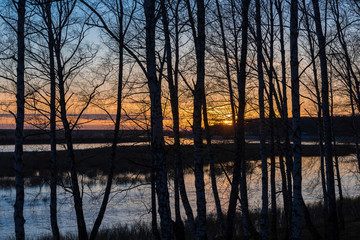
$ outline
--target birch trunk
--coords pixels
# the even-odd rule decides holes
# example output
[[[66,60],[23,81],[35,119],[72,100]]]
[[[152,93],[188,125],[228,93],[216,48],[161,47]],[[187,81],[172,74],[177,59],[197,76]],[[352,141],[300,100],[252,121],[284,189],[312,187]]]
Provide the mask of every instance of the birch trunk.
[[[292,222],[292,226],[291,239],[300,239],[301,235],[301,227],[302,205],[302,192],[301,184],[302,180],[301,171],[301,161],[302,163],[301,146],[300,110],[299,93],[299,79],[298,64],[299,66],[298,57],[298,0],[291,0],[290,21],[290,47],[291,69],[292,104],[293,126],[293,153],[294,157],[293,174],[293,191]]]
[[[15,143],[14,161],[15,177],[16,198],[14,206],[14,214],[15,236],[17,240],[25,239],[25,232],[24,227],[25,221],[23,213],[24,201],[24,187],[23,164],[23,150],[24,120],[25,114],[24,110],[25,98],[24,94],[25,90],[24,84],[25,62],[25,16],[26,0],[19,0],[17,4],[17,51],[17,94],[16,98],[17,108],[16,120]]]
[[[67,148],[67,157],[69,162],[70,170],[71,186],[73,197],[77,222],[78,232],[78,236],[79,240],[87,240],[88,238],[84,216],[83,212],[82,199],[80,192],[79,187],[77,172],[77,168],[75,159],[73,146],[72,139],[72,134],[69,122],[67,116],[67,108],[66,103],[65,90],[64,71],[61,58],[61,43],[62,39],[61,32],[58,32],[58,35],[56,36],[55,51],[55,55],[57,63],[57,72],[59,84],[59,93],[60,109],[61,121],[62,121],[65,133],[65,137]]]
[[[230,197],[228,211],[228,222],[226,239],[232,239],[233,235],[234,221],[239,190],[239,184],[240,186],[240,194],[244,235],[245,240],[250,238],[250,229],[252,234],[254,234],[253,227],[250,221],[249,216],[247,192],[246,173],[244,149],[245,147],[245,133],[244,129],[245,101],[246,75],[246,69],[248,45],[248,13],[250,2],[250,0],[246,0],[242,2],[241,10],[243,19],[241,28],[242,30],[241,56],[237,83],[239,100],[238,113],[236,125],[235,141],[236,155],[233,170],[233,178],[231,186]]]
[[[324,210],[326,214],[326,207],[328,204],[328,197],[326,187],[326,183],[324,167],[324,157],[323,134],[323,130],[321,102],[321,95],[319,87],[318,75],[316,63],[314,44],[314,42],[312,39],[310,28],[310,24],[308,14],[306,11],[305,16],[305,27],[307,32],[307,36],[312,64],[314,81],[317,104],[318,129],[319,141],[320,168],[321,180],[323,194],[324,206]],[[303,0],[303,6],[307,6],[304,4],[306,4],[305,0]]]
[[[285,214],[287,211],[286,218],[287,225],[286,234],[286,238],[288,238],[291,231],[291,227],[292,217],[291,215],[292,211],[292,174],[291,176],[292,168],[292,163],[291,148],[289,134],[289,126],[287,100],[287,87],[286,64],[285,47],[284,32],[283,13],[283,9],[282,0],[275,0],[275,5],[279,18],[280,45],[281,60],[282,92],[283,100],[282,98],[281,114],[283,125],[282,129],[283,131],[283,136],[285,140],[283,150],[284,148],[285,162],[286,168],[284,180],[285,186],[283,186],[287,188],[282,192],[285,194],[284,199],[284,206]],[[284,168],[285,171],[285,165]]]
[[[179,120],[178,101],[178,97],[174,99],[174,103],[173,101],[174,107],[173,117],[174,125],[174,143],[176,150],[179,154],[177,158],[176,169],[178,172],[178,176],[179,190],[184,209],[185,211],[191,232],[195,235],[195,221],[192,209],[187,196],[186,190],[183,173],[183,168],[180,149],[180,141]],[[175,93],[179,92],[178,91],[179,63],[180,61],[179,46],[179,33],[180,35],[179,26],[179,7],[182,0],[178,0],[176,5],[175,14],[175,56],[174,77],[174,81]]]
[[[182,169],[180,162],[181,161],[180,146],[179,114],[178,97],[178,80],[176,76],[174,82],[172,62],[172,51],[170,37],[169,25],[167,13],[167,9],[165,4],[165,0],[161,0],[162,20],[165,38],[166,64],[167,62],[167,79],[169,87],[171,108],[172,112],[173,120],[174,144],[175,156],[174,182],[175,210],[175,219],[176,219],[174,232],[177,239],[185,239],[184,226],[181,218],[180,209],[179,182],[180,174],[182,178],[184,176],[179,172],[183,170]],[[176,68],[178,68],[178,52],[175,60],[176,62]],[[176,75],[178,70],[176,69]],[[180,46],[176,46],[177,48]],[[175,51],[179,51],[178,49]]]
[[[273,64],[274,58],[274,21],[273,4],[273,0],[270,0],[269,5],[270,3],[270,50],[269,63],[270,67],[269,80],[269,104],[270,112],[269,116],[270,124],[270,155],[271,163],[270,172],[271,194],[271,231],[272,239],[277,239],[277,214],[276,199],[275,170],[275,157],[274,126],[274,120],[275,116],[273,99],[275,90],[273,80],[274,68]]]
[[[284,208],[285,222],[286,220],[285,227],[285,235],[284,239],[289,239],[289,213],[290,215],[288,205],[289,205],[288,200],[288,196],[287,183],[285,166],[284,161],[284,157],[283,152],[284,148],[281,143],[280,138],[280,136],[279,136],[277,142],[278,140],[279,160],[280,171],[282,182],[281,181],[283,200],[284,204]]]
[[[118,75],[117,100],[116,117],[115,122],[113,139],[111,147],[111,151],[108,168],[108,172],[107,181],[102,202],[97,216],[90,234],[90,240],[95,240],[97,236],[100,227],[105,214],[111,191],[112,184],[114,172],[114,164],[116,156],[117,150],[117,146],[119,138],[120,125],[121,117],[122,104],[123,72],[123,61],[124,45],[123,22],[123,15],[124,17],[123,8],[123,4],[121,0],[115,5],[119,8],[117,10],[119,14],[118,18],[119,28],[119,37],[118,48],[119,52]]]
[[[211,139],[209,123],[208,124],[207,105],[206,100],[204,94],[203,106],[203,110],[204,122],[207,147],[208,156],[210,168],[211,184],[216,208],[218,224],[219,224],[221,233],[224,237],[225,235],[225,228],[223,215],[219,196],[218,191],[216,179],[215,170],[214,155],[213,153]]]
[[[235,157],[233,169],[233,176],[232,181],[228,178],[231,185],[231,189],[230,193],[228,209],[227,214],[227,226],[225,239],[232,240],[233,236],[234,226],[235,225],[234,221],[236,213],[237,199],[240,203],[239,191],[240,173],[240,164]],[[234,55],[236,71],[236,76],[238,82],[240,78],[240,70],[238,53],[239,49],[238,44],[238,31],[234,31],[234,37],[235,41],[234,46]],[[235,1],[231,0],[231,7],[232,15],[233,29],[237,29],[238,27],[236,23],[236,13],[237,9],[236,8]],[[237,145],[238,138],[237,133],[237,121],[234,124],[234,138],[235,148]],[[234,119],[235,122],[235,115]],[[235,110],[234,113],[235,114]]]
[[[156,194],[156,185],[155,180],[156,182],[156,177],[155,168],[153,167],[151,171],[151,208],[152,220],[151,224],[152,228],[152,234],[153,234],[155,239],[158,240],[162,239],[161,238],[160,233],[158,229],[157,219],[157,215]],[[153,164],[154,166],[154,163]]]
[[[326,41],[322,31],[322,27],[318,0],[312,0],[314,11],[314,17],[316,28],[316,33],[319,45],[319,54],[321,70],[322,86],[322,101],[323,123],[324,131],[325,153],[326,170],[327,184],[327,191],[329,199],[328,211],[328,215],[330,234],[329,233],[330,239],[339,239],[338,222],[337,218],[336,201],[335,192],[334,173],[332,156],[331,131],[331,125],[329,111],[329,88],[328,75],[326,55]]]
[[[75,159],[73,146],[72,139],[72,135],[69,123],[67,117],[66,105],[64,84],[63,77],[61,73],[62,71],[62,67],[58,67],[59,86],[60,100],[61,114],[61,118],[64,128],[65,132],[65,136],[67,148],[67,157],[69,162],[70,168],[71,185],[76,214],[78,230],[78,236],[79,240],[87,240],[88,238],[85,221],[84,218],[82,202],[82,198],[80,193],[77,172],[77,168]],[[59,58],[57,56],[57,61],[60,62],[60,55],[56,54]]]
[[[204,0],[196,0],[197,14],[197,28],[195,27],[195,23],[192,12],[192,8],[189,0],[186,0],[186,3],[195,46],[196,58],[196,81],[194,93],[193,125],[194,145],[194,159],[195,177],[196,199],[197,209],[196,230],[195,239],[199,240],[203,240],[207,239],[206,226],[206,208],[205,189],[203,167],[203,154],[202,131],[201,125],[202,121],[202,111],[204,95],[205,67],[205,5]]]
[[[263,69],[262,40],[261,25],[261,9],[260,0],[255,0],[256,8],[256,31],[257,63],[257,67],[259,83],[258,93],[259,97],[259,106],[260,128],[260,152],[261,158],[262,180],[262,206],[260,219],[261,235],[262,239],[265,240],[269,239],[268,232],[268,176],[267,161],[266,144],[265,121],[264,91],[265,87]]]
[[[48,35],[49,60],[50,68],[50,86],[51,90],[50,109],[50,142],[51,146],[50,163],[51,168],[50,191],[50,218],[52,231],[54,240],[60,239],[60,236],[57,219],[57,167],[56,144],[56,76],[55,69],[54,48],[55,44],[53,31],[51,11],[51,2],[45,3],[45,19],[47,27]]]
[[[158,209],[160,218],[161,232],[161,239],[173,239],[173,229],[171,217],[168,188],[167,183],[167,176],[166,163],[164,153],[165,142],[164,144],[161,99],[161,82],[157,80],[156,68],[155,45],[155,31],[156,27],[155,8],[155,0],[146,0],[144,3],[144,11],[146,19],[146,52],[147,74],[148,86],[150,91],[151,109],[151,147],[152,157],[154,160],[154,165],[156,172],[156,189],[158,201]]]

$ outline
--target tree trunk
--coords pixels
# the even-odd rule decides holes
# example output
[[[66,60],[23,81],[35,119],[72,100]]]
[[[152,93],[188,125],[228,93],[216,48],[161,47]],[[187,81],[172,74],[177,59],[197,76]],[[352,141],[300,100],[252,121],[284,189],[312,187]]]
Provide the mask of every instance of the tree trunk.
[[[288,213],[286,217],[287,226],[286,233],[286,238],[288,238],[291,231],[292,213],[292,165],[293,165],[292,161],[290,140],[289,133],[289,126],[287,100],[287,85],[286,66],[285,45],[284,34],[283,15],[282,0],[275,0],[275,5],[279,18],[280,41],[281,63],[282,89],[282,94],[283,98],[282,101],[281,114],[283,125],[283,136],[285,140],[284,145],[284,150],[286,170],[286,181],[285,179],[287,189],[283,192],[286,194],[284,204],[284,210]]]
[[[24,187],[23,164],[23,151],[24,119],[25,115],[24,110],[25,98],[24,94],[25,90],[24,83],[25,61],[25,16],[26,0],[19,0],[17,4],[17,18],[18,16],[17,25],[17,93],[16,100],[17,106],[16,122],[15,141],[14,166],[15,172],[15,178],[16,198],[14,206],[14,212],[15,234],[17,240],[25,239],[25,234],[24,225],[25,221],[23,213],[24,201]]]
[[[162,239],[173,239],[173,226],[171,218],[168,187],[167,184],[167,174],[166,163],[164,154],[165,146],[163,133],[163,129],[161,99],[161,82],[157,80],[156,69],[155,44],[155,31],[156,27],[155,6],[155,0],[146,0],[144,3],[144,11],[146,19],[146,52],[147,74],[148,86],[150,91],[151,109],[151,147],[152,157],[154,160],[154,165],[156,172],[156,189],[158,200],[161,230],[161,235]]]
[[[330,233],[330,239],[339,239],[339,235],[338,226],[335,191],[334,174],[332,155],[331,132],[331,125],[329,111],[329,87],[327,67],[326,52],[326,41],[322,31],[321,20],[318,0],[312,0],[314,11],[314,17],[316,28],[316,32],[319,45],[319,54],[321,70],[322,86],[322,100],[323,122],[324,131],[325,153],[326,170],[327,184],[327,191],[329,199],[328,214]]]
[[[172,53],[170,37],[169,25],[167,13],[167,9],[165,4],[165,0],[161,0],[161,4],[162,20],[165,38],[166,64],[167,62],[167,79],[169,86],[170,98],[173,120],[174,143],[175,157],[174,179],[175,213],[175,227],[174,231],[176,239],[185,239],[184,226],[181,218],[180,209],[179,183],[179,178],[181,169],[180,168],[180,142],[179,119],[178,92],[178,88],[177,77],[174,82],[173,74],[172,59]],[[178,61],[178,59],[175,60]]]
[[[220,229],[222,235],[225,236],[225,228],[223,215],[217,186],[216,179],[214,160],[214,156],[212,148],[210,131],[209,122],[208,124],[207,105],[206,100],[204,94],[203,107],[203,111],[204,121],[205,131],[207,146],[208,157],[210,166],[210,172],[212,189],[216,208],[217,214],[217,218]]]
[[[286,176],[286,172],[285,168],[283,150],[283,146],[281,145],[280,136],[279,136],[277,142],[278,140],[278,145],[279,161],[280,171],[282,182],[282,191],[284,208],[285,222],[285,235],[284,239],[289,239],[289,229],[288,225],[289,221],[288,217],[290,213],[289,214],[289,210],[288,205],[289,205],[288,200],[287,181]]]
[[[231,186],[230,197],[228,211],[228,217],[227,234],[226,239],[231,240],[233,236],[234,220],[239,190],[239,184],[240,186],[241,206],[242,212],[244,235],[245,239],[250,239],[250,229],[252,234],[254,229],[250,221],[249,216],[247,192],[246,173],[244,149],[245,147],[245,131],[244,127],[245,103],[246,73],[246,68],[248,44],[248,13],[250,2],[250,0],[244,0],[241,7],[243,20],[241,28],[242,28],[242,35],[240,67],[238,75],[238,83],[237,81],[238,89],[239,103],[237,120],[236,125],[235,141],[236,155],[233,170],[233,178]]]
[[[78,236],[79,240],[87,240],[88,238],[84,216],[83,212],[82,199],[79,188],[77,172],[77,168],[75,159],[73,146],[72,139],[72,134],[70,126],[67,117],[67,111],[65,95],[65,84],[64,80],[62,60],[61,51],[61,37],[61,33],[58,33],[57,40],[55,46],[55,53],[57,64],[58,82],[59,80],[60,108],[61,118],[65,132],[65,136],[67,148],[67,157],[69,162],[70,168],[71,185],[76,214],[78,230]]]
[[[54,240],[59,240],[60,236],[57,219],[57,168],[56,145],[56,76],[55,69],[54,48],[55,44],[53,30],[52,25],[51,6],[51,2],[45,3],[45,21],[47,26],[48,36],[49,59],[50,67],[50,86],[51,90],[50,109],[50,143],[51,147],[50,162],[51,175],[50,184],[50,218],[52,231]]]
[[[330,95],[331,103],[330,105],[331,113],[330,119],[331,117],[331,126],[332,136],[331,136],[333,143],[333,151],[334,161],[336,173],[336,180],[338,185],[338,189],[339,199],[337,207],[339,220],[340,224],[340,229],[343,230],[345,229],[345,222],[343,213],[342,208],[344,199],[343,196],[341,178],[339,167],[338,155],[337,154],[336,147],[336,143],[334,129],[334,116],[333,112],[334,104],[333,92],[332,83],[332,79],[330,79]]]
[[[196,29],[189,0],[186,0],[189,18],[192,30],[192,34],[194,39],[196,56],[196,72],[197,78],[195,86],[194,95],[193,124],[194,146],[194,157],[195,181],[197,208],[196,231],[195,239],[199,240],[203,240],[207,239],[206,226],[206,208],[205,189],[203,167],[203,154],[202,131],[201,125],[202,121],[202,111],[204,95],[205,65],[205,5],[204,0],[196,0],[197,12],[197,31]]]
[[[255,0],[256,8],[256,34],[257,56],[257,67],[259,83],[258,93],[259,97],[259,106],[260,128],[260,152],[261,158],[262,180],[262,206],[260,220],[261,234],[262,240],[267,240],[268,238],[268,190],[268,176],[267,161],[266,144],[265,121],[264,91],[265,87],[262,63],[263,65],[262,45],[261,22],[261,9],[260,0]]]
[[[120,5],[119,28],[119,43],[118,41],[119,47],[119,61],[118,66],[119,70],[118,77],[117,100],[116,118],[115,121],[113,140],[111,148],[111,151],[108,168],[107,184],[106,185],[102,202],[96,219],[90,234],[90,240],[95,240],[105,214],[111,191],[112,184],[114,172],[114,162],[116,157],[120,126],[122,105],[122,96],[123,74],[123,55],[124,49],[123,20],[123,5],[121,0],[120,0],[119,7]]]
[[[299,66],[298,57],[298,0],[291,0],[290,21],[290,47],[291,69],[292,104],[293,126],[293,153],[294,157],[293,174],[293,191],[292,222],[292,226],[291,239],[300,239],[301,235],[302,195],[301,184],[302,180],[301,171],[301,161],[302,163],[301,146],[300,110],[299,91],[299,79],[298,64]]]
[[[82,200],[79,188],[76,164],[72,140],[72,135],[71,131],[67,117],[66,108],[65,93],[64,84],[63,80],[59,78],[60,101],[61,109],[61,117],[63,124],[65,132],[65,136],[67,147],[67,156],[69,161],[70,167],[71,186],[75,208],[76,215],[78,227],[78,236],[80,240],[86,240],[88,239],[84,217],[83,213]]]
[[[270,155],[271,163],[270,172],[271,194],[271,235],[273,240],[277,240],[277,216],[276,197],[275,170],[275,157],[274,126],[274,120],[275,116],[273,99],[274,93],[274,85],[273,80],[274,68],[273,64],[274,58],[274,27],[273,4],[273,0],[270,0],[269,5],[270,3],[270,53],[269,62],[270,66],[269,79],[269,104],[270,112],[269,116],[270,124]]]
[[[317,104],[318,129],[319,141],[320,168],[321,180],[323,194],[324,204],[324,210],[325,214],[327,211],[328,201],[328,197],[326,188],[326,184],[324,166],[324,153],[323,138],[323,134],[322,111],[321,96],[319,86],[318,76],[316,62],[314,44],[314,42],[311,36],[310,25],[308,14],[309,13],[305,12],[305,25],[307,33],[307,36],[312,64],[314,81]],[[305,8],[306,4],[305,0],[303,0],[303,5]]]
[[[183,172],[183,168],[181,156],[180,145],[179,117],[178,100],[178,87],[179,65],[180,58],[179,53],[179,33],[180,35],[179,26],[179,6],[182,0],[178,0],[176,5],[175,14],[175,55],[174,78],[174,83],[175,93],[177,97],[174,97],[174,101],[172,101],[173,106],[172,109],[173,113],[174,133],[174,140],[175,152],[178,152],[177,158],[175,159],[176,169],[178,172],[178,176],[179,190],[185,212],[187,216],[187,220],[191,231],[195,235],[196,228],[195,225],[195,221],[192,209],[187,196],[184,179]]]
[[[156,208],[157,210],[156,203],[156,185],[155,180],[156,182],[156,177],[155,168],[153,167],[151,171],[151,208],[152,220],[151,224],[152,228],[152,234],[153,234],[155,239],[158,240],[162,239],[161,238],[158,228],[157,221],[157,215]]]

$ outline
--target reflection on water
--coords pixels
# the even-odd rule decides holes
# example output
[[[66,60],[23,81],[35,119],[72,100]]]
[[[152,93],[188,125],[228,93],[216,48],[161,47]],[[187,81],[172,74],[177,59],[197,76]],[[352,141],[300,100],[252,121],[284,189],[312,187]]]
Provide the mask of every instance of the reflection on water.
[[[150,185],[145,183],[134,183],[132,184],[118,184],[113,187],[111,198],[103,223],[102,227],[110,227],[115,224],[131,224],[138,221],[149,222],[151,218],[150,213],[151,206],[150,199]],[[47,234],[51,234],[51,230],[49,218],[49,186],[43,186],[41,187],[28,187],[25,189],[26,193],[26,200],[24,210],[26,222],[25,226],[28,237],[32,237]],[[323,199],[322,194],[319,174],[320,164],[318,158],[303,158],[303,195],[306,202],[309,203]],[[13,206],[15,195],[15,189],[12,188],[0,189],[0,240],[14,235],[13,216]],[[85,218],[89,228],[91,228],[95,218],[101,202],[104,185],[100,183],[95,184],[86,178],[82,186],[84,190],[83,202]],[[62,187],[58,187],[58,210],[59,226],[62,232],[76,232],[76,219],[71,194]],[[354,156],[340,157],[341,177],[343,186],[344,196],[349,197],[358,195],[360,188],[355,158]],[[248,177],[249,203],[251,209],[257,209],[261,207],[261,170],[259,161],[254,161],[250,163],[250,171]],[[220,173],[217,178],[220,197],[223,205],[223,211],[227,211],[228,197],[230,189],[230,185],[225,175]],[[209,166],[204,168],[205,173],[206,197],[208,213],[215,213],[215,208],[211,188],[209,172]],[[185,174],[185,180],[189,199],[196,214],[196,193],[194,185],[195,180],[193,174]],[[279,168],[276,168],[277,173],[277,192],[281,191],[281,182]],[[173,206],[173,186],[170,182],[169,187],[171,198],[171,203]],[[282,200],[281,193],[277,197],[279,207]]]

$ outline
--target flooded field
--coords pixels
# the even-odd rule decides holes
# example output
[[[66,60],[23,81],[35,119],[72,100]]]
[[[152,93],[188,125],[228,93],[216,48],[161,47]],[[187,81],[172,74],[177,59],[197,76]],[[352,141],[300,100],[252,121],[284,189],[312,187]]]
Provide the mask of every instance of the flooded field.
[[[117,184],[113,186],[111,198],[108,208],[103,221],[102,227],[110,227],[117,224],[133,224],[141,221],[146,223],[151,221],[150,183],[141,181],[136,183]],[[35,237],[47,234],[51,234],[49,211],[49,188],[46,184],[42,186],[28,187],[25,188],[25,201],[24,213],[26,221],[25,226],[26,232],[29,237]],[[306,202],[310,203],[321,201],[322,197],[322,193],[319,174],[320,164],[318,157],[307,157],[303,159],[303,195]],[[104,184],[100,183],[84,177],[82,181],[84,211],[87,225],[90,230],[96,217],[100,203],[102,199],[102,193],[104,189]],[[62,233],[71,232],[76,233],[76,218],[71,193],[69,193],[69,186],[58,186],[58,200],[59,228]],[[15,195],[15,188],[0,188],[0,239],[6,239],[14,235],[13,214],[13,206]],[[342,184],[345,197],[359,196],[360,190],[360,181],[354,156],[351,155],[339,158]],[[258,209],[261,205],[261,170],[259,161],[251,161],[249,165],[248,184],[250,209]],[[228,202],[228,197],[230,189],[230,184],[223,173],[217,176],[219,192],[223,206],[223,210],[226,211]],[[208,213],[215,213],[215,208],[211,188],[209,172],[209,166],[204,167],[205,175],[206,193]],[[196,210],[196,197],[194,183],[195,179],[192,173],[187,171],[185,178],[188,196],[192,206]],[[279,168],[277,168],[277,190],[280,191],[281,183]],[[171,198],[173,202],[173,185],[170,180],[169,187]],[[279,207],[281,207],[282,201],[282,195],[279,193],[277,197]],[[136,176],[145,179],[145,176]]]

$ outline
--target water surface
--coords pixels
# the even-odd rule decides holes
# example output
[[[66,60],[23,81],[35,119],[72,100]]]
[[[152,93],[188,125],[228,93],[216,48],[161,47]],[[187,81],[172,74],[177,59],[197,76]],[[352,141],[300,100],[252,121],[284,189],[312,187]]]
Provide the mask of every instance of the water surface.
[[[111,199],[101,227],[110,227],[117,224],[133,224],[141,221],[147,223],[151,221],[150,185],[147,183],[129,183],[114,185],[112,190]],[[49,212],[49,186],[37,186],[35,187],[26,187],[24,213],[26,221],[25,226],[26,233],[28,237],[35,237],[47,234],[51,234],[51,230]],[[308,204],[322,200],[322,193],[319,173],[320,165],[318,157],[307,157],[303,159],[303,195],[304,199]],[[83,200],[85,218],[88,228],[90,229],[96,217],[102,198],[102,193],[105,186],[99,183],[92,183],[84,176],[81,187],[84,193]],[[15,196],[15,188],[2,188],[0,191],[0,239],[5,239],[14,236],[13,211],[13,207]],[[71,195],[68,191],[71,189],[58,186],[58,214],[60,232],[64,233],[69,232],[76,233],[76,218]],[[360,192],[359,176],[355,159],[355,156],[339,157],[340,162],[341,178],[343,186],[344,196],[349,197],[358,196]],[[250,164],[250,171],[247,179],[248,183],[249,205],[250,209],[259,209],[261,206],[261,176],[260,161],[252,161]],[[230,185],[224,174],[220,174],[217,178],[218,186],[224,213],[227,210],[228,198],[230,190]],[[196,214],[196,193],[194,185],[195,177],[190,171],[185,176],[185,180],[188,196],[194,212]],[[207,209],[208,213],[215,213],[215,208],[211,188],[209,172],[209,166],[204,167],[205,175]],[[277,192],[281,191],[281,182],[279,168],[277,168]],[[170,181],[169,186],[172,207],[173,205],[173,185]],[[277,195],[278,206],[281,206],[282,200],[282,194]]]

